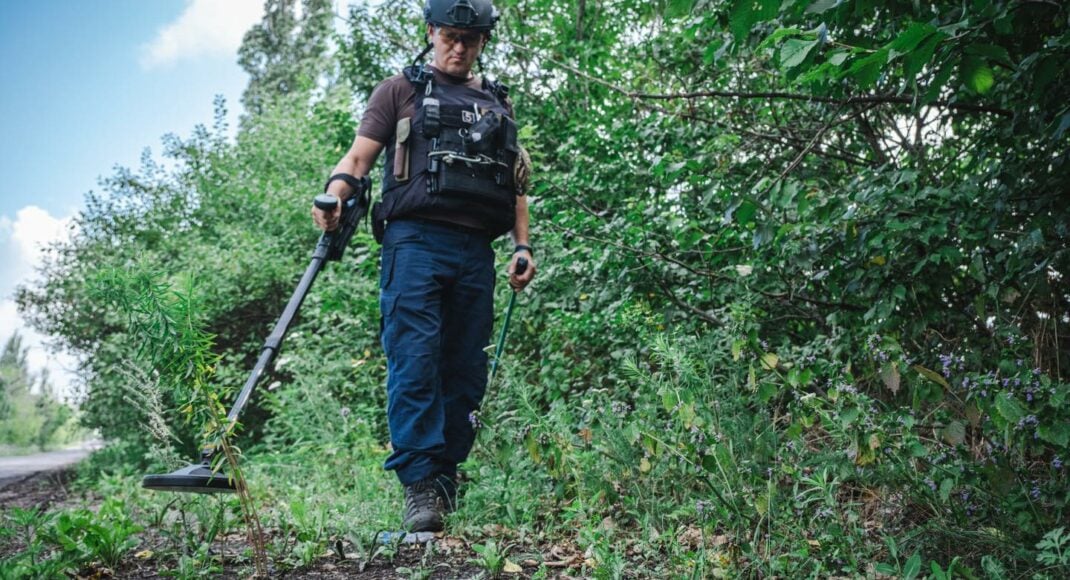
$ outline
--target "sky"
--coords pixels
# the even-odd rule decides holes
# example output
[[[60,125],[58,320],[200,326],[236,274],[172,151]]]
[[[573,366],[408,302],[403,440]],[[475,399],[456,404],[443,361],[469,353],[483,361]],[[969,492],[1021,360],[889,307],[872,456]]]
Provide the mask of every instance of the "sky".
[[[225,96],[232,128],[236,125],[239,99],[248,78],[237,64],[237,50],[244,32],[263,17],[263,0],[36,0],[0,2],[0,173],[0,346],[17,330],[30,346],[28,362],[35,371],[47,368],[53,385],[67,398],[76,398],[82,387],[76,374],[76,361],[64,353],[51,352],[43,346],[48,340],[29,329],[18,315],[13,298],[16,286],[32,281],[41,245],[69,236],[72,217],[84,206],[85,193],[99,189],[98,180],[112,174],[116,166],[136,167],[145,148],[159,153],[163,134],[189,135],[196,124],[212,124],[214,95]]]

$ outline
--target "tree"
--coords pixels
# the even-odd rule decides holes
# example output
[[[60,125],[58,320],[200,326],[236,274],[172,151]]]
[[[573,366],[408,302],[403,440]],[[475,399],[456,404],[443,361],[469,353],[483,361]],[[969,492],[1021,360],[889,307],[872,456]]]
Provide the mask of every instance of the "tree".
[[[299,92],[307,92],[314,89],[331,67],[330,60],[325,57],[333,31],[333,4],[328,0],[270,0],[266,1],[264,19],[246,33],[239,51],[239,64],[251,77],[242,98],[246,113],[257,114],[263,112],[267,100]]]

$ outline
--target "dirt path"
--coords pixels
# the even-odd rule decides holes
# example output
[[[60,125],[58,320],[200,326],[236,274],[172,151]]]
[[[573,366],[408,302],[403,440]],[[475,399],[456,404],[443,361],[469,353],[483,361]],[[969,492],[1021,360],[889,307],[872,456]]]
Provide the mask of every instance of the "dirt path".
[[[26,479],[36,474],[56,470],[76,463],[86,457],[96,446],[92,444],[85,444],[80,447],[65,450],[37,453],[30,455],[7,457],[0,457],[0,491],[8,486]]]

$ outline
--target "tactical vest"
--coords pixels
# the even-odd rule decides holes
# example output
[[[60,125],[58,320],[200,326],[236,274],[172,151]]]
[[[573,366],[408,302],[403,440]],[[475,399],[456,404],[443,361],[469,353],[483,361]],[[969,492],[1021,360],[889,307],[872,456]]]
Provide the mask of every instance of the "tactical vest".
[[[507,86],[484,79],[480,91],[464,85],[447,85],[434,82],[433,73],[429,68],[413,65],[404,69],[405,77],[413,84],[415,91],[413,118],[399,120],[393,141],[387,145],[384,167],[382,205],[375,218],[389,220],[416,214],[427,216],[438,212],[471,215],[494,237],[510,231],[515,225],[516,194],[514,180],[514,166],[519,152],[516,125],[509,116],[505,101]]]

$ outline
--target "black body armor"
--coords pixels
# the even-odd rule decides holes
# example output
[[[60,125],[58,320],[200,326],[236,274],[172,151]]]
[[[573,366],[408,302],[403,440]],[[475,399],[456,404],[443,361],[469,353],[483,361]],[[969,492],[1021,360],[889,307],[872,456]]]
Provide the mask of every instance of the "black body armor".
[[[415,88],[414,117],[398,121],[393,142],[387,144],[384,172],[382,204],[375,217],[381,220],[396,219],[415,214],[429,216],[439,211],[472,216],[494,237],[510,231],[515,223],[516,188],[514,182],[514,167],[519,153],[516,124],[509,115],[506,103],[507,88],[499,83],[484,81],[480,90],[461,85],[435,84],[430,68],[413,65],[403,71]]]

